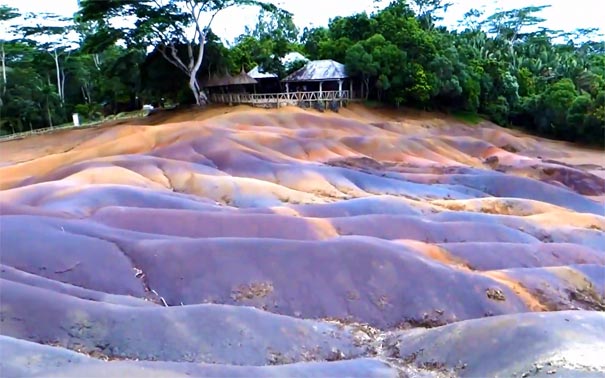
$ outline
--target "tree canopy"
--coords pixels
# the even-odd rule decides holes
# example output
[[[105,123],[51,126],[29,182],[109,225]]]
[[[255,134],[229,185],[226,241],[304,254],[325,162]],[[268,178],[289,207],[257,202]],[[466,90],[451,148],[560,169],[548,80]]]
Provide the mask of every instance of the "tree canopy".
[[[327,26],[299,30],[288,13],[271,4],[255,0],[121,0],[103,1],[81,0],[81,11],[58,27],[54,16],[36,17],[37,23],[24,23],[11,31],[14,37],[0,42],[1,71],[0,94],[0,132],[8,133],[54,125],[68,121],[72,112],[77,111],[89,119],[141,107],[143,103],[204,103],[203,80],[213,74],[236,73],[256,67],[283,77],[294,68],[282,66],[280,58],[289,52],[298,51],[310,59],[332,59],[342,62],[356,79],[355,91],[365,99],[392,105],[450,112],[475,113],[505,126],[515,124],[541,135],[562,139],[602,145],[605,141],[605,43],[596,30],[553,31],[543,27],[542,6],[502,10],[488,16],[475,9],[469,10],[457,29],[447,29],[439,23],[451,3],[444,0],[395,0],[373,12],[333,18]],[[252,6],[259,10],[256,25],[228,45],[211,31],[213,17],[227,7]],[[20,15],[16,10],[3,6],[0,10],[0,20],[16,20]],[[77,37],[64,44],[59,37],[70,29]],[[41,34],[47,36],[48,41],[39,40]]]
[[[254,0],[116,0],[109,1],[81,0],[79,17],[82,22],[91,22],[95,24],[95,34],[90,36],[88,46],[93,49],[98,45],[106,46],[108,42],[125,41],[128,46],[153,46],[169,62],[187,76],[190,89],[198,105],[202,105],[206,101],[197,77],[203,62],[205,47],[212,23],[216,15],[227,8],[246,6],[257,6],[265,12],[288,14],[270,3]],[[124,20],[133,19],[134,23],[117,26],[115,20],[119,18]],[[179,45],[185,45],[186,54],[180,54]]]

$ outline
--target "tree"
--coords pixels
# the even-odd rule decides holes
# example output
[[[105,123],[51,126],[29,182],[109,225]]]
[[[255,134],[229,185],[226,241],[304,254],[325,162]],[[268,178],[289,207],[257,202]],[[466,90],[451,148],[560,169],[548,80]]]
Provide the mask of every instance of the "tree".
[[[447,12],[448,8],[454,4],[443,0],[412,0],[411,2],[414,6],[415,12],[422,23],[426,28],[431,29],[435,26],[435,22],[443,19],[443,17],[439,16],[439,13],[443,13]]]
[[[232,65],[230,68],[231,71],[238,71],[244,68],[247,72],[258,65],[262,61],[271,56],[272,52],[272,45],[269,40],[259,41],[258,39],[248,35],[243,35],[238,38],[236,45],[232,47],[229,53],[231,59]]]
[[[458,25],[466,28],[466,30],[473,31],[478,31],[481,27],[482,21],[481,23],[481,18],[484,14],[484,11],[474,8],[472,8],[464,14],[464,18],[458,21]]]
[[[605,137],[605,92],[601,92],[595,99],[586,94],[582,95],[575,98],[568,109],[566,122],[569,127],[573,129],[577,139],[587,143],[604,145]]]
[[[567,127],[568,116],[568,112],[578,95],[573,81],[568,78],[560,80],[548,87],[542,96],[541,101],[541,112],[536,115],[539,116],[538,123],[543,131],[558,137],[562,137],[567,139],[571,139],[575,138],[576,130]]]
[[[299,31],[289,14],[275,13],[268,13],[261,10],[256,24],[253,30],[246,28],[246,33],[237,39],[238,44],[232,50],[240,64],[233,69],[238,72],[243,68],[247,71],[254,66],[258,65],[261,71],[275,74],[279,77],[284,77],[290,69],[282,63],[282,58],[291,51],[295,51],[299,49],[298,42]]]
[[[321,44],[326,41],[330,39],[330,32],[328,28],[322,27],[316,28],[304,28],[301,39],[304,51],[306,52],[308,58],[315,60],[325,58],[321,54]]]
[[[7,83],[4,98],[3,105],[0,109],[2,116],[0,124],[3,134],[8,131],[15,132],[53,125],[53,118],[61,119],[54,114],[53,110],[59,107],[59,98],[43,65],[45,57],[50,64],[50,58],[46,51],[39,50],[36,44],[19,41],[12,41],[5,45],[7,56]]]
[[[528,27],[537,26],[546,20],[535,15],[552,5],[544,5],[542,6],[533,6],[503,11],[499,11],[488,17],[485,21],[485,25],[489,27],[489,32],[492,33],[513,43],[522,35],[522,31],[526,30]]]
[[[142,0],[138,1],[126,0],[100,1],[92,0],[81,0],[80,17],[82,21],[93,21],[97,23],[97,33],[105,38],[105,44],[108,38],[114,41],[124,39],[130,47],[134,44],[146,46],[155,46],[162,56],[186,75],[189,87],[195,99],[196,104],[201,105],[205,103],[206,99],[198,80],[198,73],[202,65],[207,38],[213,21],[216,15],[227,8],[239,6],[256,6],[267,12],[288,14],[272,4],[254,0]],[[137,18],[133,27],[124,27],[118,28],[110,22],[115,17]],[[186,59],[178,55],[178,44],[184,44],[187,49]]]
[[[361,93],[367,101],[369,94],[369,87],[370,79],[378,74],[380,68],[377,62],[374,61],[372,54],[367,51],[362,43],[358,42],[347,50],[345,61],[348,73],[351,75],[361,77],[366,91]],[[377,35],[377,37],[380,36],[384,41],[384,37]]]
[[[73,20],[49,13],[34,14],[26,15],[27,24],[19,27],[18,32],[24,38],[34,38],[41,48],[47,51],[53,59],[55,66],[55,72],[57,93],[62,104],[65,104],[65,89],[66,75],[64,67],[64,61],[66,61],[71,53],[76,47],[76,45],[70,32],[74,30]]]
[[[268,12],[261,10],[258,16],[257,23],[252,31],[246,26],[246,34],[250,35],[259,40],[269,39],[280,40],[289,43],[295,43],[298,41],[299,31],[294,22],[290,14],[282,12]]]
[[[7,86],[7,71],[6,60],[5,41],[0,39],[0,68],[2,75],[2,85],[0,88],[0,109],[3,103],[2,97],[5,95]],[[12,19],[19,17],[20,15],[15,8],[12,8],[4,5],[0,5],[0,20],[4,23]],[[0,30],[0,32],[9,33],[9,30]]]

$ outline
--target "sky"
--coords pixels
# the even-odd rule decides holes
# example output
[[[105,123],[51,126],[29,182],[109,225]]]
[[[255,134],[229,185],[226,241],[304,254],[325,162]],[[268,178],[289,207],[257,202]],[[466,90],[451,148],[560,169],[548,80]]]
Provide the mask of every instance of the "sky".
[[[472,8],[484,9],[486,15],[495,12],[498,8],[511,9],[532,5],[544,5],[548,4],[552,6],[542,12],[541,16],[547,19],[544,26],[552,29],[569,31],[579,28],[585,28],[596,27],[605,32],[605,18],[600,10],[602,0],[450,0],[455,4],[448,10],[444,22],[448,25],[456,25],[457,21],[463,18],[464,13]],[[336,16],[346,16],[364,11],[370,12],[374,9],[373,0],[279,0],[279,5],[293,14],[295,23],[301,30],[307,26],[319,26],[326,25],[330,19]],[[213,24],[213,31],[226,41],[231,41],[244,32],[245,26],[253,26],[256,22],[256,9],[243,8],[227,10],[218,15]],[[22,12],[49,12],[69,16],[78,10],[77,0],[0,0],[0,4],[4,4],[18,9]]]

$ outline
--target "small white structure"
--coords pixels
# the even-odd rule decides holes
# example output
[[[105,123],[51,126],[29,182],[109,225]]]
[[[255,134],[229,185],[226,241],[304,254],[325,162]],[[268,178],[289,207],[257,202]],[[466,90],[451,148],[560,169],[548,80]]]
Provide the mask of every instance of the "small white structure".
[[[149,115],[154,109],[154,106],[150,104],[144,104],[142,108],[143,112],[145,116]]]
[[[78,113],[73,113],[72,116],[73,121],[73,125],[77,127],[78,126],[80,126],[79,115]]]

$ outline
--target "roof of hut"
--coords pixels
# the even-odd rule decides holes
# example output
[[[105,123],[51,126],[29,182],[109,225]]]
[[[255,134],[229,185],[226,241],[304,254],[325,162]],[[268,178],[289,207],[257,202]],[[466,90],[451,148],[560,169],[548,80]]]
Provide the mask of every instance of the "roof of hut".
[[[309,60],[303,55],[297,52],[290,52],[280,59],[281,63],[286,66],[290,65],[297,61],[303,61],[308,62]],[[258,65],[248,72],[248,75],[256,79],[277,78],[279,77],[276,74],[267,72],[261,72]]]
[[[254,84],[258,83],[257,81],[246,73],[242,67],[242,71],[237,75],[233,77],[232,76],[232,81],[230,85],[243,85]]]
[[[204,85],[206,87],[215,87],[227,85],[225,83],[229,81],[231,76],[228,73],[222,76],[219,76],[215,73],[207,79]]]
[[[246,85],[254,84],[259,83],[255,79],[251,77],[242,69],[239,75],[233,76],[228,73],[220,77],[215,74],[208,79],[204,87],[218,87],[223,86]]]
[[[285,82],[297,82],[320,81],[338,80],[348,78],[349,76],[346,72],[345,65],[342,64],[333,60],[316,60],[308,63],[303,67],[282,80]]]
[[[248,72],[248,75],[253,78],[256,79],[279,78],[276,74],[267,72],[261,72],[259,66],[255,66],[253,69]]]

